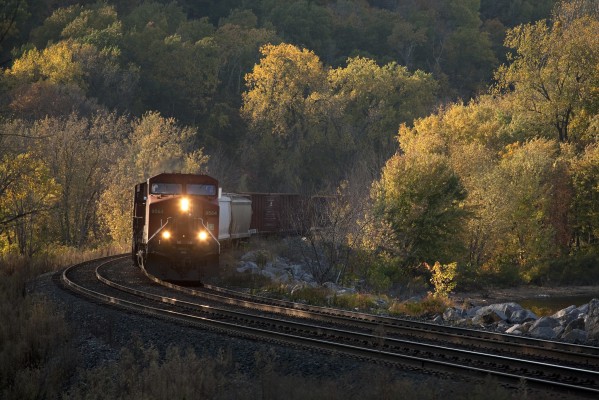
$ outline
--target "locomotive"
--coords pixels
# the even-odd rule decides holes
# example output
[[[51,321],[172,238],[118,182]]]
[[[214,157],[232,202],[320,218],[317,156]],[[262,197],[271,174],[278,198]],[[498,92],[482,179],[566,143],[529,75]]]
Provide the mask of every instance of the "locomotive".
[[[295,234],[308,228],[303,210],[308,209],[307,198],[296,194],[274,193],[246,193],[242,194],[222,193],[215,178],[205,175],[170,173],[162,173],[136,185],[134,193],[132,255],[135,264],[149,273],[163,280],[179,282],[198,282],[217,272],[221,251],[236,241],[248,238],[252,235]]]
[[[199,281],[204,274],[218,266],[221,245],[218,239],[219,227],[219,217],[218,180],[206,175],[164,173],[155,176],[135,186],[133,214],[133,229],[132,254],[136,265],[144,269],[149,273],[163,279],[173,281]]]

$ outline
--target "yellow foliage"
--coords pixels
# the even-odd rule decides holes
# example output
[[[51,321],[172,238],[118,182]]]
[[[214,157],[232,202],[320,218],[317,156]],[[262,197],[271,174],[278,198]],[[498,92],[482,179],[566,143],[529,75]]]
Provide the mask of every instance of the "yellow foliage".
[[[16,59],[11,69],[7,70],[6,75],[20,83],[30,83],[42,81],[47,81],[55,84],[74,85],[85,89],[84,79],[84,70],[82,65],[77,59],[78,54],[85,51],[90,51],[92,46],[84,44],[80,44],[73,41],[63,41],[49,46],[42,51],[36,49],[28,50],[21,58]]]
[[[269,124],[273,133],[286,137],[295,124],[302,123],[297,119],[304,114],[304,110],[310,109],[310,104],[316,101],[321,97],[316,93],[323,90],[323,86],[326,82],[326,73],[319,58],[311,51],[284,43],[279,45],[270,44],[263,46],[260,50],[263,57],[250,74],[246,74],[245,79],[249,90],[243,94],[243,102],[242,113],[253,124],[264,122]]]

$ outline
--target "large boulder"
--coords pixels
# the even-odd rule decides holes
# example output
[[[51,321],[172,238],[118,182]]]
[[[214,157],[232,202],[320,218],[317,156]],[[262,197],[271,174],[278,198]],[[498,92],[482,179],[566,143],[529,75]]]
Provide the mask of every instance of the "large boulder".
[[[587,334],[588,333],[583,330],[577,329],[573,329],[572,331],[566,332],[562,335],[562,339],[572,342],[579,343],[584,343],[587,339],[588,338]]]
[[[580,316],[580,310],[576,306],[572,305],[568,307],[558,311],[551,316],[560,321],[562,325],[566,325]]]
[[[592,299],[588,304],[588,312],[586,320],[586,324],[585,329],[589,340],[599,340],[599,299]]]
[[[585,322],[585,318],[582,316],[578,317],[578,318],[571,321],[565,326],[565,329],[564,334],[568,333],[573,330],[580,330],[585,331],[586,324]]]
[[[532,336],[543,339],[552,340],[557,339],[564,329],[561,325],[559,320],[551,317],[542,317],[533,323],[528,332]]]
[[[498,310],[490,309],[480,310],[476,314],[472,319],[472,323],[477,325],[482,324],[486,325],[496,323],[501,321],[505,321],[507,319],[506,315],[502,312]]]
[[[535,313],[527,309],[522,309],[520,310],[516,310],[510,314],[509,319],[509,323],[520,324],[530,321],[534,321],[538,318]]]

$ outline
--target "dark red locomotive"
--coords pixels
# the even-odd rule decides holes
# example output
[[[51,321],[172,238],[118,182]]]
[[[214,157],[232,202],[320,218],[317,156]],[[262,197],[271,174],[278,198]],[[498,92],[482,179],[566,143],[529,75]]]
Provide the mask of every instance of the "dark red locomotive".
[[[162,173],[136,185],[133,215],[133,235],[132,254],[137,265],[158,278],[171,281],[199,281],[218,266],[220,247],[218,239],[219,225],[219,217],[218,180],[205,175]]]

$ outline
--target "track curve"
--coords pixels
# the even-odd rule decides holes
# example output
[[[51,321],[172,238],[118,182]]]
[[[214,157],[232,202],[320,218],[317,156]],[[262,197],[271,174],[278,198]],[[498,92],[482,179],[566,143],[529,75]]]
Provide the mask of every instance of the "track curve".
[[[139,312],[199,325],[231,334],[350,354],[356,357],[413,368],[482,377],[490,375],[517,387],[523,379],[532,387],[549,388],[573,394],[595,397],[599,394],[598,356],[594,347],[576,346],[569,348],[562,343],[541,341],[536,343],[531,339],[523,343],[513,343],[512,337],[489,337],[487,332],[480,338],[470,330],[454,332],[414,321],[301,305],[277,300],[257,298],[213,286],[197,289],[185,288],[161,281],[149,274],[143,275],[131,265],[130,255],[105,258],[73,266],[64,270],[61,278],[64,285],[84,296]],[[501,347],[510,349],[507,355],[497,354]],[[528,346],[535,348],[533,355],[524,350]]]

